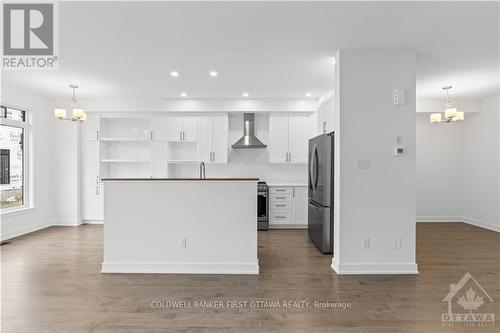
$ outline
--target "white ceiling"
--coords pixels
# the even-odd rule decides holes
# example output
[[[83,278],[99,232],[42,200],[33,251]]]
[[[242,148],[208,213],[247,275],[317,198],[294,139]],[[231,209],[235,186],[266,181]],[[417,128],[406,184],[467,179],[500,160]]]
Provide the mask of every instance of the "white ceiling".
[[[254,98],[304,98],[306,92],[311,92],[315,98],[333,89],[333,69],[331,58],[338,49],[361,48],[417,50],[417,92],[420,97],[443,97],[442,85],[454,85],[453,95],[463,98],[480,98],[498,92],[499,65],[499,3],[447,2],[394,2],[376,3],[346,2],[286,3],[242,2],[196,3],[150,2],[146,3],[128,2],[60,2],[60,67],[58,72],[3,71],[3,84],[15,84],[56,98],[69,97],[71,91],[67,86],[71,81],[80,84],[79,96],[90,98],[179,98],[180,91],[184,91],[192,98],[240,98],[244,90]],[[218,70],[219,78],[209,78],[209,70]],[[180,73],[179,78],[172,78],[169,74],[172,69]]]

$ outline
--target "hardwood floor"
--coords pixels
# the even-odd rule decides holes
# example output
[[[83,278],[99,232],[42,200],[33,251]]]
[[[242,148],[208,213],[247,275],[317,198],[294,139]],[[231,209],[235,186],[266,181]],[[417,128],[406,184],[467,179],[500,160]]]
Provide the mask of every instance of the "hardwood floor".
[[[259,233],[259,257],[262,272],[259,276],[207,275],[99,274],[102,258],[102,226],[86,225],[79,227],[53,227],[15,239],[2,247],[1,268],[1,332],[284,332],[384,332],[498,332],[500,328],[499,316],[500,286],[500,234],[460,223],[426,223],[417,226],[417,258],[420,274],[408,276],[337,276],[330,268],[331,257],[320,254],[308,239],[307,232],[302,230],[276,230]],[[448,292],[450,283],[457,283],[466,272],[470,272],[495,301],[482,306],[480,313],[495,312],[497,321],[494,328],[441,327],[441,314],[447,312],[447,305],[442,300]],[[343,302],[352,304],[349,309],[247,308],[158,309],[151,306],[151,302],[162,302],[184,300],[193,306],[195,301],[254,301],[258,300]]]

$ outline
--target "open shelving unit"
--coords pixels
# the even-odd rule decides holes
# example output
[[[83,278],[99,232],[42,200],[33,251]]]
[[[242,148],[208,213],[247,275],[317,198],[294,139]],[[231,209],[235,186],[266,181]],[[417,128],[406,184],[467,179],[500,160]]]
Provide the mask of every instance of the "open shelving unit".
[[[101,145],[100,150],[100,161],[101,173],[103,178],[123,177],[151,177],[152,159],[151,128],[151,121],[150,117],[101,117],[100,136]]]

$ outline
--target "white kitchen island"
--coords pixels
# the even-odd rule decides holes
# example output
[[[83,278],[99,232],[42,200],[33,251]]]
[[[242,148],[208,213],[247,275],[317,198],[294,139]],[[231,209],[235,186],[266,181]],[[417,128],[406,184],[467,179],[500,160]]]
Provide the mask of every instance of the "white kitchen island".
[[[104,179],[104,253],[102,267],[102,273],[178,273],[201,274],[258,274],[259,270],[257,251],[257,178],[222,178],[190,179],[170,178],[154,179],[150,178],[140,179]]]

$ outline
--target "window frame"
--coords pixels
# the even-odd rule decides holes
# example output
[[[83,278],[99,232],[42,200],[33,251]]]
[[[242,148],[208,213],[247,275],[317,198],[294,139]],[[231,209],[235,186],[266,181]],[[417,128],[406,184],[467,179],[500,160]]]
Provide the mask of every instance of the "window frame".
[[[31,165],[31,135],[30,131],[31,127],[31,114],[28,110],[7,105],[0,105],[0,108],[9,108],[24,111],[24,121],[14,120],[0,117],[0,125],[4,125],[23,129],[23,200],[23,204],[15,207],[0,209],[0,215],[6,215],[12,213],[20,212],[34,208],[31,193],[32,186]]]

